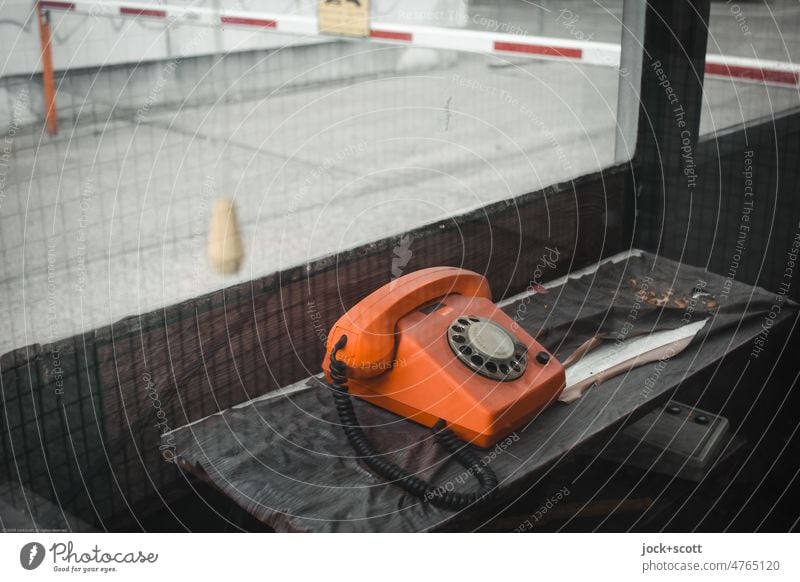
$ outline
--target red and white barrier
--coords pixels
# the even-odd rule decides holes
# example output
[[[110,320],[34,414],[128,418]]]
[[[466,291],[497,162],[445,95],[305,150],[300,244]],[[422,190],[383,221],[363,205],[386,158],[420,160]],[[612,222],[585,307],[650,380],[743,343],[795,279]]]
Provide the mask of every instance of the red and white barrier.
[[[369,40],[421,47],[489,54],[517,55],[540,59],[561,60],[593,65],[619,67],[621,47],[617,44],[544,37],[515,35],[464,29],[410,25],[373,23]],[[223,10],[202,7],[95,0],[60,1],[54,0],[38,0],[42,10],[66,11],[103,17],[126,17],[168,20],[190,25],[232,27],[307,36],[319,35],[317,18],[311,16]],[[794,87],[800,86],[800,66],[795,63],[708,54],[706,58],[706,76]]]
[[[794,63],[774,61],[709,54],[706,58],[705,73],[707,77],[731,78],[743,81],[761,82],[776,85],[797,87],[800,82],[800,66]]]

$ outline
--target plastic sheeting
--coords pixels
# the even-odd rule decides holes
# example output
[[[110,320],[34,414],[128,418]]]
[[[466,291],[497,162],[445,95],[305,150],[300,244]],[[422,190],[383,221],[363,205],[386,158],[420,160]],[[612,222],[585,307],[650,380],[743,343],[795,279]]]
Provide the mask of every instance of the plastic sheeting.
[[[483,454],[502,483],[497,504],[507,504],[535,483],[545,469],[561,456],[605,430],[609,430],[633,414],[642,413],[667,398],[667,394],[692,375],[757,337],[776,300],[775,294],[645,253],[638,257],[600,266],[596,271],[539,294],[524,297],[502,308],[562,360],[588,339],[598,335],[606,341],[626,341],[656,330],[671,329],[707,318],[707,323],[683,352],[665,360],[648,363],[593,388],[571,405],[556,403],[523,428]],[[172,432],[168,438],[174,442],[180,465],[202,475],[257,518],[279,531],[424,531],[456,526],[467,514],[434,508],[376,477],[357,460],[340,426],[328,387],[312,378],[306,387],[233,408]],[[450,460],[434,443],[429,429],[357,400],[356,410],[374,446],[400,465],[438,484],[450,483],[459,491],[476,486],[461,466]],[[773,325],[795,313],[796,305],[784,301]],[[471,522],[498,508],[466,509]]]

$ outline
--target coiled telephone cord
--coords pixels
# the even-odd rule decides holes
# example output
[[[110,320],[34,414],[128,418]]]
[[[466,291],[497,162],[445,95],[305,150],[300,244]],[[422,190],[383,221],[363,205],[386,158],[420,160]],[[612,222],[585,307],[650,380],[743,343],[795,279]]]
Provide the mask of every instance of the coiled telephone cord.
[[[330,373],[336,406],[342,426],[353,448],[366,465],[378,475],[426,502],[438,507],[453,510],[460,510],[472,505],[484,504],[496,494],[498,487],[498,481],[496,475],[468,445],[462,441],[447,427],[441,418],[433,427],[434,439],[444,448],[472,475],[476,477],[480,485],[477,491],[470,493],[461,493],[453,491],[451,487],[437,486],[415,476],[388,460],[374,449],[368,440],[357,418],[347,386],[347,365],[337,358],[337,352],[345,347],[348,336],[342,335],[330,353]]]

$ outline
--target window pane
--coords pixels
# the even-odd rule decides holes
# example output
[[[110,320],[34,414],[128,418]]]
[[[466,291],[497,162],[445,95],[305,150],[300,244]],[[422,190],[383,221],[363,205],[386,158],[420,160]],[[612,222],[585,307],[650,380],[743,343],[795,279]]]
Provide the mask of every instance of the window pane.
[[[798,86],[800,79],[800,4],[790,0],[773,0],[769,2],[721,1],[711,3],[706,72],[704,87],[705,97],[701,121],[701,133],[708,134],[732,126],[779,113],[800,105]]]
[[[190,13],[173,12],[176,1],[148,14],[121,15],[91,1],[49,13],[59,129],[55,137],[46,132],[38,18],[29,0],[8,0],[3,10],[8,19],[0,44],[8,58],[0,74],[0,119],[12,134],[0,213],[3,240],[2,279],[7,286],[0,307],[11,323],[0,350],[56,339],[388,236],[401,236],[416,227],[577,177],[614,163],[622,2],[492,2],[375,0],[372,4],[372,39],[346,39],[316,34],[316,2],[195,2]],[[244,257],[240,270],[222,276],[210,265],[207,248],[213,208],[226,199],[234,201]],[[223,27],[215,5],[239,13]],[[302,28],[299,34],[280,33],[289,25]]]

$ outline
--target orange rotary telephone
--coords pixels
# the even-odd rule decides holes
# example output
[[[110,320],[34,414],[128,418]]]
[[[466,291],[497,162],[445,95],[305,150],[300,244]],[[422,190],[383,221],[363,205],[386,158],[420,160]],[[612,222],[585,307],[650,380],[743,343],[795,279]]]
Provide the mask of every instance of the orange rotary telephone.
[[[552,355],[493,304],[487,280],[477,273],[454,267],[438,267],[420,270],[397,279],[370,294],[339,319],[328,336],[328,354],[322,365],[332,388],[344,430],[359,456],[378,474],[422,498],[442,507],[459,508],[487,500],[497,488],[497,479],[476,453],[457,437],[487,448],[529,421],[560,394],[565,384],[565,369]],[[369,445],[352,408],[352,395],[434,429],[437,440],[481,482],[479,491],[465,495],[430,485],[388,461]]]

